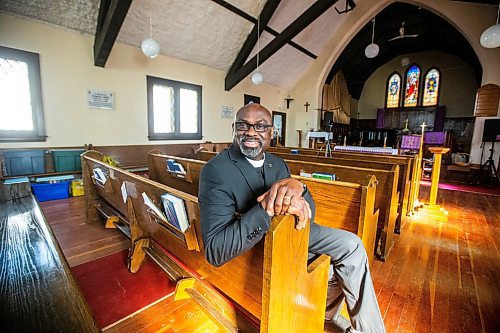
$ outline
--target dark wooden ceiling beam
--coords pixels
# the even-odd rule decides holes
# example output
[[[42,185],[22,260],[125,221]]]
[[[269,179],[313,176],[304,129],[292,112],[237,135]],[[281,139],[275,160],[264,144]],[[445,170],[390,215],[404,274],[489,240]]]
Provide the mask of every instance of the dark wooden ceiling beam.
[[[245,12],[229,3],[224,0],[211,0],[218,4],[236,14],[252,23],[257,24],[257,19]],[[311,58],[316,59],[317,57],[316,55],[300,45],[292,41],[291,40],[288,44]],[[263,30],[275,36],[279,35],[279,33],[270,27],[266,25]]]
[[[301,15],[264,48],[259,53],[260,65],[268,59],[282,47],[290,41],[305,28],[335,4],[339,0],[318,0],[312,5]],[[225,90],[227,91],[231,89],[253,71],[257,66],[257,55],[256,55],[244,65],[238,68],[233,72],[229,72],[225,79]],[[272,0],[269,0],[266,4],[272,2]],[[254,44],[253,43],[251,47],[252,49]]]
[[[267,25],[274,13],[280,2],[280,0],[270,0],[266,2],[266,3],[260,14],[259,12],[260,27],[260,31],[258,31],[257,24],[255,24],[252,30],[246,39],[243,45],[230,68],[226,78],[227,81],[227,76],[235,72],[242,67],[249,56],[258,39],[262,32],[263,28]]]
[[[270,0],[266,2],[266,3],[262,11],[259,15],[260,25],[260,30],[259,32],[257,23],[253,28],[251,32],[247,37],[235,60],[231,66],[227,75],[226,76],[226,90],[230,90],[232,88],[227,89],[227,81],[228,77],[232,75],[242,68],[245,62],[248,58],[259,37],[262,33],[263,27],[267,26],[267,25],[274,13],[280,2],[280,0]]]
[[[109,56],[118,34],[123,23],[129,8],[133,0],[101,0],[94,42],[94,62],[95,66],[104,67]]]

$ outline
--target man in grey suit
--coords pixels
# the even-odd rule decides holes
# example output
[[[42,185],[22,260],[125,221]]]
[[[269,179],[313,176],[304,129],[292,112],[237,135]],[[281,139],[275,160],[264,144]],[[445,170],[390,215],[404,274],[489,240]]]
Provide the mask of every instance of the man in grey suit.
[[[337,322],[341,317],[339,313],[344,297],[346,301],[351,323],[345,332],[385,333],[383,322],[373,288],[366,253],[361,241],[356,235],[346,231],[321,226],[314,223],[315,205],[310,193],[301,182],[290,177],[290,172],[284,160],[266,152],[272,138],[272,121],[270,111],[256,103],[243,106],[237,113],[233,127],[233,144],[208,162],[201,171],[198,197],[200,210],[202,233],[206,257],[212,265],[219,266],[251,248],[260,241],[269,228],[271,217],[280,214],[296,215],[296,228],[301,229],[310,222],[309,254],[312,259],[315,255],[325,254],[331,256],[331,279],[328,290],[326,318]]]

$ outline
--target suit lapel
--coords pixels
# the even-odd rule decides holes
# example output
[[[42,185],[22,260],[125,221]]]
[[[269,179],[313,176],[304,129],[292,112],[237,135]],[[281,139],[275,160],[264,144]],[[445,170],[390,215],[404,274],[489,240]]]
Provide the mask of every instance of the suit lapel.
[[[262,178],[255,169],[245,158],[240,152],[236,150],[232,144],[229,149],[229,156],[234,163],[237,169],[239,170],[251,189],[255,196],[259,196],[262,188]]]

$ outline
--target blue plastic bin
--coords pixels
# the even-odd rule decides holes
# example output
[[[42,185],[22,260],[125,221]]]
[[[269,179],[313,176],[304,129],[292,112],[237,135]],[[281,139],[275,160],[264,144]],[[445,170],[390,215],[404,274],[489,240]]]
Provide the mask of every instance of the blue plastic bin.
[[[62,181],[64,182],[51,183],[47,183],[31,184],[32,190],[39,202],[54,200],[69,198],[69,187],[70,181]]]
[[[17,150],[15,151],[7,151],[3,153],[6,168],[7,176],[13,176],[45,173],[45,167],[44,150]]]

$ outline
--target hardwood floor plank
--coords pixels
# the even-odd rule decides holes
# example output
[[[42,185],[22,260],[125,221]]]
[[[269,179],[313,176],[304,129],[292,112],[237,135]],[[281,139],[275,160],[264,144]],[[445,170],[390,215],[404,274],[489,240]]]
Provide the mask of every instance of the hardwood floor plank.
[[[500,324],[500,236],[500,197],[444,190],[439,190],[437,202],[449,211],[449,222],[442,222],[416,214],[410,218],[405,216],[405,223],[386,262],[375,261],[371,267],[373,281],[388,333],[413,332],[431,332],[496,333]],[[108,248],[126,248],[129,241],[115,230],[107,230],[100,224],[85,224],[83,198],[72,198],[67,200],[42,203],[44,211],[66,255],[76,262],[91,260]],[[107,332],[212,332],[214,323],[196,324],[189,318],[203,318],[187,305],[165,301],[137,315],[127,325],[123,323],[107,330]],[[425,202],[430,189],[422,186],[420,199]],[[169,312],[174,316],[174,323],[167,320]],[[185,315],[187,319],[186,325],[182,324]]]
[[[105,229],[103,224],[98,223],[90,224],[86,223],[84,197],[73,197],[68,199],[62,200],[48,201],[40,203],[46,217],[57,239],[70,266],[71,267],[114,253],[121,251],[129,247],[129,240],[120,232],[116,229]]]

